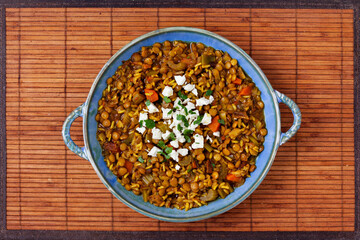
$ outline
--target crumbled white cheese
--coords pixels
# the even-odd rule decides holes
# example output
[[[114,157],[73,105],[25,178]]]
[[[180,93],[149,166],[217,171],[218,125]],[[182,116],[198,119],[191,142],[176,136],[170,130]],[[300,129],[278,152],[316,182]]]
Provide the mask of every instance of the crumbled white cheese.
[[[196,108],[194,104],[192,102],[188,102],[186,106],[186,107],[188,111],[192,110]]]
[[[192,148],[195,149],[199,149],[204,147],[204,137],[202,135],[196,134],[194,136],[194,143],[192,144]]]
[[[207,134],[206,139],[207,141],[208,139],[211,144],[213,142],[212,138],[210,138]]]
[[[139,127],[135,129],[137,130],[137,131],[142,134],[146,131],[146,128],[144,127]]]
[[[178,164],[176,164],[175,169],[178,170],[181,168]]]
[[[171,140],[170,145],[173,146],[174,148],[178,148],[179,147],[179,143],[177,139],[172,141]]]
[[[186,140],[185,138],[179,130],[175,128],[174,130],[173,128],[173,133],[174,133],[177,139],[180,143],[184,143]]]
[[[178,107],[180,110],[181,106],[178,104],[181,103],[182,103],[180,98],[176,98],[174,102],[174,108]]]
[[[168,113],[173,109],[163,108],[162,109],[162,118],[165,119],[171,119],[172,117],[172,113]]]
[[[167,131],[163,134],[162,133],[162,137],[165,141],[166,140],[170,137],[171,132],[169,130],[165,130]]]
[[[154,113],[159,112],[159,109],[152,103],[151,102],[149,106],[147,106],[147,107],[149,111],[149,113]]]
[[[185,83],[186,79],[185,75],[181,76],[177,75],[176,77],[175,75],[175,80],[178,85],[183,85]]]
[[[196,99],[196,106],[203,106],[211,104],[214,100],[213,96],[210,96],[209,99],[205,98],[206,97],[199,98],[201,99]]]
[[[148,113],[144,112],[146,113],[140,113],[139,117],[139,121],[143,120],[147,120],[148,118]]]
[[[152,129],[152,138],[154,139],[158,139],[159,141],[162,137],[162,134],[161,130],[155,127]]]
[[[177,151],[180,155],[185,156],[188,154],[188,149],[182,148],[180,149],[177,150]]]
[[[171,150],[173,151],[169,154],[171,158],[177,162],[179,161],[179,155],[177,151],[175,150]]]
[[[150,151],[148,154],[148,156],[155,157],[156,157],[158,152],[161,152],[161,149],[157,148],[159,147],[154,146]]]
[[[213,135],[217,137],[220,137],[220,132],[218,131],[216,132],[214,132]]]
[[[191,92],[196,96],[198,96],[198,92],[196,88],[194,88]]]
[[[209,113],[205,113],[203,118],[201,122],[203,125],[209,125],[210,124],[212,119],[210,114]]]
[[[192,91],[195,87],[195,85],[193,84],[188,84],[183,87],[184,89],[184,90],[188,91]]]
[[[169,97],[173,95],[173,89],[171,87],[167,86],[166,85],[162,93],[163,95],[164,96]]]

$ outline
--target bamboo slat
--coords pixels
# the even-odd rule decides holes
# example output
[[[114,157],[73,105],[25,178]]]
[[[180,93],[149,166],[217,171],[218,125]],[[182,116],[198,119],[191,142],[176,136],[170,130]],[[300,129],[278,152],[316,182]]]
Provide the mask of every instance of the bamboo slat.
[[[354,196],[355,192],[354,163],[353,10],[309,9],[242,9],[112,8],[26,8],[22,9],[8,8],[6,12],[6,63],[7,197],[7,229],[60,230],[138,231],[354,231]],[[302,127],[296,136],[279,149],[274,163],[265,180],[251,196],[235,208],[217,217],[193,223],[170,223],[153,220],[134,211],[113,197],[103,185],[88,162],[78,157],[65,147],[60,134],[63,121],[70,112],[85,101],[93,80],[106,61],[125,44],[137,37],[150,31],[169,26],[190,26],[209,30],[228,38],[247,52],[260,66],[275,89],[284,93],[298,103],[303,115]],[[81,118],[72,124],[71,135],[76,144],[83,145]],[[291,126],[293,119],[291,112],[286,106],[281,105],[283,133]]]

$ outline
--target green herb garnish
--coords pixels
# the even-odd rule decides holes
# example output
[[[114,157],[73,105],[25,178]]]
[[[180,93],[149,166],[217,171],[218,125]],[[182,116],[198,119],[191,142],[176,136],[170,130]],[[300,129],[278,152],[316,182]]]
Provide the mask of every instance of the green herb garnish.
[[[166,114],[169,115],[173,112],[173,109],[172,109]]]
[[[225,125],[225,121],[222,119],[218,119],[218,122],[221,124]]]
[[[145,102],[146,106],[150,106],[151,102],[152,101],[148,100]]]
[[[205,96],[209,96],[214,92],[211,90],[207,90],[205,94]]]
[[[171,147],[165,147],[164,151],[165,153],[170,154],[172,152],[173,148]]]
[[[155,121],[151,119],[144,120],[145,122],[146,128],[151,129],[155,127]]]
[[[193,130],[187,129],[185,131],[184,129],[183,135],[191,135],[193,132]]]
[[[214,168],[215,166],[215,164],[213,163],[211,163]]]
[[[141,120],[139,123],[139,126],[142,127],[143,127],[143,121],[145,120]]]
[[[180,91],[179,90],[178,95],[181,99],[186,100],[188,97]]]
[[[165,147],[165,143],[163,141],[159,141],[157,145],[161,148],[161,149]]]
[[[183,122],[185,127],[189,127],[189,123],[188,120],[187,120],[185,115],[178,114],[176,119],[182,121]]]
[[[184,136],[187,142],[190,143],[191,143],[191,139],[190,136],[186,135]]]
[[[196,120],[194,121],[194,125],[195,124],[199,125],[201,122],[204,116],[198,116]]]
[[[191,168],[187,170],[188,173],[193,169]]]
[[[194,114],[196,113],[192,110],[190,110],[189,112],[190,114]]]
[[[138,159],[139,162],[144,163],[144,159],[140,156]]]
[[[163,98],[166,103],[170,103],[172,101],[168,98],[170,97],[164,96],[164,98]]]
[[[172,132],[171,132],[169,137],[172,141],[175,140],[176,140],[176,135]]]
[[[180,133],[183,129],[183,128],[179,123],[177,126],[178,131],[180,131]]]

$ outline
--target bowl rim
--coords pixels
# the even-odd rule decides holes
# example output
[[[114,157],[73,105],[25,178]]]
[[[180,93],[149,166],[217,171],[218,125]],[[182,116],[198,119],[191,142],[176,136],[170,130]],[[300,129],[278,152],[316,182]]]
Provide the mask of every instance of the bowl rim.
[[[215,33],[201,29],[189,27],[169,27],[155,30],[147,33],[131,41],[120,49],[107,61],[98,74],[93,83],[83,108],[83,132],[86,155],[88,156],[89,161],[100,179],[109,191],[124,204],[136,211],[154,219],[171,222],[190,222],[202,220],[221,214],[231,209],[239,204],[252,194],[255,189],[261,184],[271,167],[275,158],[275,156],[280,145],[281,124],[280,117],[280,111],[277,97],[275,92],[264,73],[251,57],[243,50],[231,41]],[[124,52],[127,48],[148,38],[156,35],[171,32],[175,32],[177,31],[194,32],[210,36],[224,42],[225,43],[240,53],[255,69],[257,71],[267,87],[271,95],[274,104],[276,120],[276,126],[277,130],[275,133],[275,140],[273,144],[273,149],[268,161],[263,171],[259,176],[259,177],[248,190],[235,201],[230,204],[224,206],[213,212],[193,217],[168,217],[159,215],[140,208],[123,198],[115,191],[97,167],[90,150],[87,123],[88,119],[89,103],[90,103],[97,85],[104,73],[116,58]]]

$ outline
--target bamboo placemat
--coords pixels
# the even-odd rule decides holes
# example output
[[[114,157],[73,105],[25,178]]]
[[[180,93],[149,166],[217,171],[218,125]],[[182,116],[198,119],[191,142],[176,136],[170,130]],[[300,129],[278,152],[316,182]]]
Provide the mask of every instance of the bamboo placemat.
[[[121,9],[99,8],[31,8],[17,9],[6,9],[6,104],[7,156],[7,229],[154,231],[354,231],[355,188],[354,182],[353,23],[353,10],[305,9],[228,9],[125,8]],[[61,129],[64,119],[71,111],[84,102],[95,77],[109,57],[131,40],[149,31],[170,26],[189,26],[207,29],[228,38],[249,53],[264,71],[274,88],[286,94],[298,103],[303,115],[303,122],[300,130],[296,136],[280,148],[273,165],[265,180],[247,200],[225,214],[200,222],[179,224],[156,221],[133,211],[112,196],[100,181],[89,163],[68,150],[62,141]],[[81,119],[73,124],[71,131],[76,143],[82,145],[82,134]],[[284,132],[292,125],[291,111],[282,106],[282,123]]]

